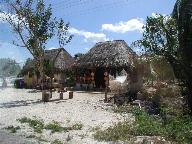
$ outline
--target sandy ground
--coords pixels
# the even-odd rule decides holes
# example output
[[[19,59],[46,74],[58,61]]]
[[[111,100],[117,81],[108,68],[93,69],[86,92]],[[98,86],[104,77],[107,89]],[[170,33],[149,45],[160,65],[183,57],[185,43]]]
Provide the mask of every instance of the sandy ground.
[[[0,89],[0,127],[1,129],[7,126],[13,125],[14,126],[20,126],[23,128],[16,133],[25,137],[32,135],[35,135],[50,142],[58,139],[66,143],[66,141],[69,140],[67,143],[76,144],[82,144],[107,143],[95,141],[92,135],[93,134],[92,129],[98,126],[102,128],[105,128],[117,122],[122,121],[126,118],[130,118],[130,122],[132,120],[132,116],[123,116],[119,114],[114,113],[106,109],[110,107],[102,101],[104,98],[104,94],[100,93],[92,93],[78,92],[74,92],[74,99],[68,99],[68,93],[64,93],[64,100],[56,100],[59,98],[59,94],[57,92],[53,93],[53,101],[46,103],[41,102],[41,93],[33,90],[18,89],[10,88]],[[69,126],[76,123],[84,124],[82,130],[75,130],[67,132],[50,134],[52,133],[48,130],[44,130],[42,134],[37,134],[32,131],[28,126],[24,126],[19,123],[16,119],[24,117],[24,116],[32,118],[34,116],[43,119],[46,124],[54,120],[60,122],[62,126]]]

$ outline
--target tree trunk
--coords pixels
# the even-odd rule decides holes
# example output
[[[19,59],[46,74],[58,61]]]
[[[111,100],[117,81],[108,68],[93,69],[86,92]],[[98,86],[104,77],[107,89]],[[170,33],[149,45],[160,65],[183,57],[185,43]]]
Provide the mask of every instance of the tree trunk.
[[[40,80],[41,84],[42,96],[42,101],[45,102],[47,102],[45,100],[45,96],[44,83],[44,75],[45,77],[44,70],[44,62],[43,64],[44,60],[44,58],[42,55],[39,59],[39,66]]]
[[[187,82],[187,91],[186,102],[188,110],[190,115],[192,115],[192,80],[189,80],[188,84]]]

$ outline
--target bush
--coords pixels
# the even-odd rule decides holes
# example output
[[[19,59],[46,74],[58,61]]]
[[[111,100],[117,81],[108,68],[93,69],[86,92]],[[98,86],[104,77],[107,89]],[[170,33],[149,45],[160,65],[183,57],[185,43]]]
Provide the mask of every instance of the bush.
[[[20,127],[19,126],[15,127],[13,126],[9,126],[4,128],[4,129],[8,130],[12,133],[16,133],[18,129],[19,131]]]
[[[130,133],[131,127],[127,122],[121,123],[122,122],[115,124],[116,125],[110,127],[103,131],[99,129],[96,132],[93,136],[94,136],[94,138],[100,141],[119,141],[117,140],[125,141],[130,140],[131,137],[129,131]]]
[[[77,124],[72,125],[72,129],[75,130],[81,130],[83,126],[83,124],[79,123],[75,123]]]
[[[34,129],[34,132],[41,133],[42,133],[42,132],[44,128],[44,124],[43,120],[40,120],[35,117],[33,118],[35,119],[26,118],[28,117],[24,117],[20,119],[16,119],[21,123],[25,123],[30,124],[28,125]]]
[[[29,124],[30,127],[34,129],[34,132],[41,133],[42,133],[43,129],[50,130],[51,130],[51,133],[60,132],[67,132],[71,130],[81,130],[83,126],[82,124],[78,123],[75,124],[71,126],[67,127],[62,127],[59,122],[55,121],[52,122],[46,125],[45,126],[43,120],[39,119],[38,120],[35,116],[33,119],[25,117],[22,118],[18,119],[17,120],[21,123],[25,123]]]
[[[127,141],[129,140],[131,136],[161,136],[167,139],[168,140],[174,141],[180,143],[191,143],[192,139],[192,120],[190,117],[186,116],[178,115],[166,116],[166,121],[164,121],[165,119],[161,117],[150,115],[147,113],[143,111],[137,109],[133,109],[132,113],[135,115],[135,121],[130,126],[129,122],[125,121],[114,125],[114,126],[110,127],[105,130],[97,130],[95,134],[94,133],[94,138],[100,141],[119,141],[117,140]]]
[[[75,124],[69,127],[63,127],[63,130],[67,132],[70,130],[81,130],[83,126],[82,124],[78,123],[76,124]]]
[[[119,106],[117,107],[118,106],[112,108],[113,112],[118,113],[129,113],[131,111],[130,108],[131,107],[125,106]]]
[[[135,123],[134,121],[133,126],[130,132],[133,135],[138,136],[136,135],[141,135],[154,136],[161,135],[162,131],[163,132],[162,128],[162,124],[160,120],[159,119],[149,115],[148,113],[135,109],[134,108],[133,113],[135,116]]]
[[[45,129],[51,130],[52,133],[58,132],[62,132],[63,131],[63,127],[58,123],[59,122],[53,121],[53,123],[49,123],[49,124],[45,126]]]
[[[63,144],[63,142],[57,139],[55,140],[50,144]]]
[[[183,117],[179,116],[180,117],[176,116],[178,117],[173,117],[169,118],[167,123],[164,126],[165,132],[164,130],[163,136],[167,138],[167,139],[174,140],[180,143],[191,143],[192,141],[192,119],[188,117],[182,116]]]

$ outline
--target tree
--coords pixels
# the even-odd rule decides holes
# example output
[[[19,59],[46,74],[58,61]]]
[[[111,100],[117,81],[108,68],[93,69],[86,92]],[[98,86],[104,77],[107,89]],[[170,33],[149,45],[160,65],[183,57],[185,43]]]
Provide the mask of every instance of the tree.
[[[9,13],[3,12],[5,16],[3,19],[9,23],[14,33],[16,33],[20,40],[20,43],[16,42],[14,42],[15,45],[26,48],[31,54],[35,60],[36,64],[36,68],[37,67],[40,74],[41,84],[42,89],[43,89],[44,83],[43,84],[45,74],[44,73],[44,57],[45,53],[46,45],[48,41],[56,36],[58,37],[60,47],[62,47],[70,41],[72,37],[68,35],[69,23],[65,24],[63,20],[61,18],[59,21],[55,18],[52,17],[52,9],[50,4],[47,8],[44,1],[45,0],[17,0],[14,2],[8,2],[9,7],[11,8],[11,12]]]
[[[178,27],[178,31],[179,35],[178,34],[179,46],[180,60],[182,64],[182,67],[183,77],[178,77],[183,83],[184,87],[186,87],[185,91],[187,103],[190,112],[192,115],[192,56],[191,58],[192,50],[192,8],[192,1],[190,0],[177,0],[173,11],[173,17],[176,21]]]
[[[15,76],[20,72],[21,68],[18,63],[15,62],[17,61],[7,58],[1,58],[0,61],[0,76],[4,77]]]
[[[154,17],[148,17],[147,20],[146,24],[144,28],[143,36],[142,40],[139,40],[135,42],[134,43],[135,46],[145,47],[147,53],[151,55],[160,56],[164,57],[167,62],[172,66],[174,73],[176,77],[179,81],[182,89],[183,89],[183,94],[185,97],[187,104],[188,109],[190,114],[192,114],[192,72],[191,65],[192,59],[190,56],[192,51],[191,48],[192,45],[190,36],[191,37],[192,33],[188,33],[192,31],[192,29],[191,25],[189,26],[190,23],[186,21],[191,21],[189,15],[190,14],[183,15],[187,19],[183,20],[182,18],[178,19],[178,15],[183,16],[180,14],[175,13],[175,11],[179,9],[179,8],[188,10],[192,10],[191,9],[184,7],[176,7],[180,4],[176,3],[176,5],[174,9],[173,16],[177,18],[177,19],[175,19],[170,16],[157,15]],[[183,23],[178,21],[180,20],[184,22]],[[184,26],[186,26],[185,30]]]
[[[78,53],[74,55],[74,58],[77,60],[85,55],[81,53]]]
[[[152,56],[159,56],[164,57],[167,62],[173,67],[175,75],[180,75],[180,71],[177,70],[181,68],[181,66],[180,59],[178,51],[178,34],[176,22],[171,16],[155,15],[157,16],[151,17],[147,17],[146,24],[144,27],[143,38],[133,43],[134,46],[144,47],[145,49],[146,54]]]

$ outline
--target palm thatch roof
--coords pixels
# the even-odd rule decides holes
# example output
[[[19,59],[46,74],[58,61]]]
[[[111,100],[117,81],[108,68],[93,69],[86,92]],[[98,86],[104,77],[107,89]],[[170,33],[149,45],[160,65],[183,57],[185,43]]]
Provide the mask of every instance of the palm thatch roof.
[[[74,58],[63,48],[59,48],[57,49],[45,50],[45,60],[49,61],[52,65],[53,63],[54,68],[61,71],[65,70],[71,67],[74,63]],[[35,60],[33,59],[34,60],[29,60],[29,62],[23,67],[23,71],[28,71],[32,69],[35,69],[36,65],[35,64]]]
[[[78,67],[90,67],[88,68],[95,67],[107,67],[105,66],[112,67],[128,67],[132,65],[133,63],[133,59],[137,56],[135,52],[130,48],[124,40],[113,40],[115,41],[111,41],[101,42],[97,43],[94,47],[90,49],[88,53],[81,57],[75,64]]]
[[[74,63],[74,59],[64,48],[60,48],[58,49],[46,50],[45,53],[45,60],[49,60],[49,61],[54,63],[54,68],[61,70],[65,70],[71,67]]]

